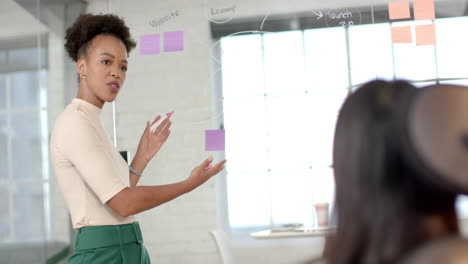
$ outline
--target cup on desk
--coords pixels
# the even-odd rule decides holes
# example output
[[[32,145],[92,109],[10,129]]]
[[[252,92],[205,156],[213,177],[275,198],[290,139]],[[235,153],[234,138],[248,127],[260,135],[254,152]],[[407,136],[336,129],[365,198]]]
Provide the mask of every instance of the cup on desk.
[[[315,209],[317,226],[321,227],[325,227],[329,225],[329,204],[327,203],[317,203],[314,205]]]

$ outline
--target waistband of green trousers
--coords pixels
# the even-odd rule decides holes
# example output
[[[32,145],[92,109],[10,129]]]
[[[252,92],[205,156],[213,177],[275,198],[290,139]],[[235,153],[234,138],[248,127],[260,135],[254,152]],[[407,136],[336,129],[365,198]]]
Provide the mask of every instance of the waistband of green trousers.
[[[97,248],[113,246],[136,242],[142,245],[143,240],[138,222],[134,222],[130,224],[117,225],[95,226],[89,226],[79,229],[76,237],[75,246],[75,250],[85,250]]]

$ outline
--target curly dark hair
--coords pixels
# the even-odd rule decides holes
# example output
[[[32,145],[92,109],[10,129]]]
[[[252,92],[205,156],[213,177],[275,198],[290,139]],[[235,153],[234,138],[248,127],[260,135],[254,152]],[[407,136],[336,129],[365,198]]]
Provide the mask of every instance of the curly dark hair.
[[[76,62],[80,56],[86,52],[90,41],[96,36],[102,34],[107,34],[115,36],[122,41],[126,48],[128,55],[132,49],[136,47],[136,42],[132,39],[128,28],[123,20],[117,16],[112,14],[103,14],[99,15],[87,14],[82,14],[75,20],[74,24],[67,29],[65,39],[66,40],[65,47],[71,59]]]

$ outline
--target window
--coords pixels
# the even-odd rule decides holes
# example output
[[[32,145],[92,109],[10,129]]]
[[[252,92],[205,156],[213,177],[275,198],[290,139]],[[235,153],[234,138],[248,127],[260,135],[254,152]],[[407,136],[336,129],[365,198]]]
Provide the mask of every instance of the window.
[[[468,77],[461,64],[468,53],[457,55],[468,43],[468,37],[459,36],[452,27],[462,29],[468,26],[468,18],[453,18],[436,20],[438,46],[393,45],[391,41],[391,25],[418,24],[418,22],[383,23],[348,27],[336,27],[267,33],[236,35],[221,38],[222,64],[223,124],[226,131],[227,187],[228,211],[230,227],[235,230],[276,226],[291,223],[315,224],[313,203],[326,202],[333,205],[334,187],[332,164],[332,148],[334,129],[339,108],[348,93],[363,83],[375,78],[389,79],[402,78],[411,80],[417,87],[443,81],[453,83],[468,84]],[[459,208],[466,211],[466,202],[459,201]]]
[[[341,59],[347,52],[342,28],[332,30],[293,31],[268,34],[256,34],[225,38],[220,42],[223,51],[222,64],[223,68],[224,126],[226,130],[226,157],[229,161],[227,168],[227,177],[229,212],[229,221],[232,228],[241,228],[257,226],[268,226],[299,222],[313,224],[314,220],[312,209],[315,202],[332,202],[333,190],[333,181],[331,165],[331,149],[327,148],[332,142],[335,121],[340,104],[348,91],[348,78],[341,74],[347,72],[347,63]],[[315,41],[316,39],[332,40],[334,45]]]
[[[48,214],[47,210],[49,201],[48,192],[49,183],[48,174],[48,132],[47,113],[46,90],[45,48],[29,48],[27,49],[12,49],[2,50],[6,63],[2,67],[0,74],[0,148],[3,152],[0,156],[0,211],[0,242],[29,242],[46,240],[49,236],[48,223]],[[39,52],[42,58],[40,67],[37,61]]]

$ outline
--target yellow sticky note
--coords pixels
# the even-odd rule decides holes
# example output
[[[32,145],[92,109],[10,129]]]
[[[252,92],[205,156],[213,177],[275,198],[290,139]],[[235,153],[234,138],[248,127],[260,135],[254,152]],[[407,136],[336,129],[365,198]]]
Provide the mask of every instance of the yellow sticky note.
[[[398,19],[411,18],[409,5],[409,1],[400,1],[398,2],[389,2],[388,5],[389,17],[391,20]]]
[[[399,27],[393,27],[391,28],[392,36],[392,42],[395,43],[412,43],[412,39],[411,28],[410,26],[403,26]]]
[[[416,44],[417,46],[428,45],[435,45],[436,43],[435,30],[435,24],[431,24],[427,25],[420,25],[416,26],[415,30],[416,36]]]
[[[434,0],[414,0],[414,14],[415,20],[431,20],[435,19],[435,7]]]

